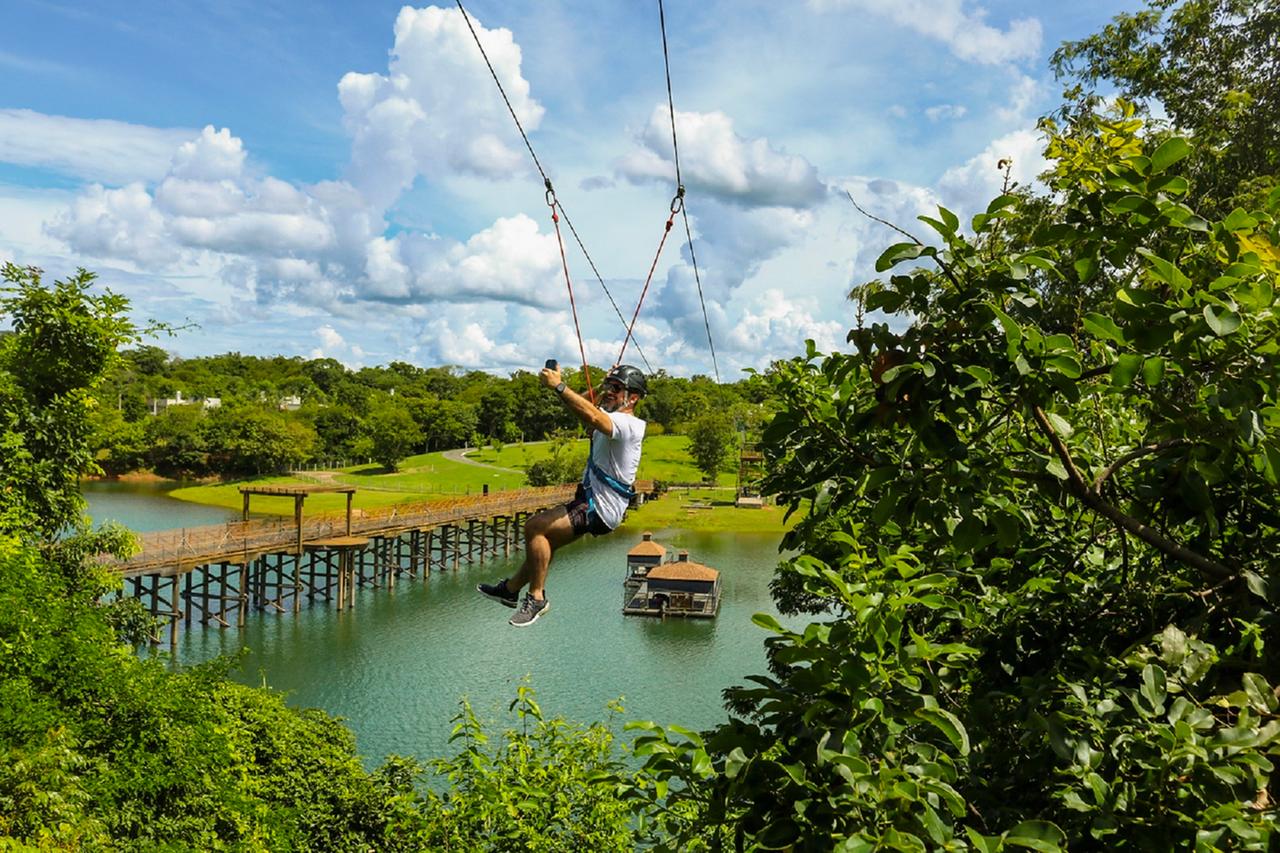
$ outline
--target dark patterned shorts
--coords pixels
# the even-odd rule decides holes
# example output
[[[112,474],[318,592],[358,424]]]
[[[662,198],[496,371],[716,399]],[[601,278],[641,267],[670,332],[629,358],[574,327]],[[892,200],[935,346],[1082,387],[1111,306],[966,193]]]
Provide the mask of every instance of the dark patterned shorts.
[[[579,536],[590,532],[594,537],[609,534],[611,530],[600,518],[596,512],[590,509],[584,486],[580,482],[574,499],[565,505],[574,533]]]

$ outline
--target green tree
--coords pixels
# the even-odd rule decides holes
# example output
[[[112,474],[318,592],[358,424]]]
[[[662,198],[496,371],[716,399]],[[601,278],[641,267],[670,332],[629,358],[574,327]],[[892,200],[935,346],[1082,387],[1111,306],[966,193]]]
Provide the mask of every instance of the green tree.
[[[0,339],[0,492],[8,505],[26,507],[34,521],[34,531],[49,537],[77,523],[81,510],[77,484],[81,474],[98,472],[90,445],[91,415],[97,405],[93,394],[116,357],[117,347],[136,340],[137,330],[124,316],[125,299],[108,291],[98,294],[90,292],[95,276],[83,270],[46,288],[38,269],[5,263],[1,268],[0,313],[11,321],[14,333]]]
[[[558,398],[544,387],[536,374],[518,370],[511,378],[510,389],[515,401],[514,423],[526,441],[543,440],[558,430],[577,428],[577,422]],[[573,374],[564,380],[580,391],[586,390],[576,382],[570,381],[577,376]]]
[[[629,776],[615,745],[615,736],[608,723],[579,726],[558,718],[545,718],[532,689],[522,684],[511,707],[520,725],[494,739],[480,724],[467,701],[456,718],[454,739],[461,747],[457,756],[433,762],[434,772],[449,784],[442,793],[430,793],[431,823],[423,838],[424,849],[443,850],[602,851],[632,851],[638,848],[633,814],[627,803],[616,795],[616,781]],[[611,717],[623,709],[616,703],[609,704]]]
[[[649,382],[649,392],[637,407],[637,416],[663,427],[662,431],[667,432],[686,427],[707,410],[708,404],[706,396],[694,387],[688,379],[667,376],[662,372]]]
[[[396,471],[400,461],[411,453],[422,441],[422,434],[415,420],[405,408],[396,405],[384,404],[373,409],[364,424],[365,434],[369,443],[369,454],[388,471]]]
[[[332,459],[346,459],[352,456],[360,430],[359,418],[353,410],[341,404],[335,404],[321,409],[315,414],[314,427],[320,442],[320,452],[324,457]]]
[[[732,417],[728,413],[712,411],[701,416],[688,428],[689,450],[698,469],[707,481],[714,482],[730,457],[731,452],[736,448],[737,438]]]
[[[124,556],[133,539],[121,528],[73,532],[83,506],[76,475],[92,469],[87,439],[94,392],[117,357],[116,348],[135,339],[123,298],[94,294],[87,272],[48,288],[35,270],[4,266],[5,279],[14,285],[3,307],[15,329],[0,345],[0,398],[5,453],[0,458],[0,641],[0,843],[6,849],[147,850],[170,849],[408,850],[422,846],[415,840],[426,826],[421,801],[413,791],[414,764],[394,758],[373,774],[363,770],[350,732],[321,712],[291,710],[278,694],[233,684],[225,678],[226,660],[173,673],[160,658],[141,659],[119,641],[129,613],[101,599],[120,584],[96,563],[101,554]]]
[[[426,450],[438,450],[458,448],[468,445],[477,429],[477,408],[469,403],[433,398],[425,398],[406,402],[420,431],[420,437],[415,444],[425,441]]]
[[[143,376],[155,376],[164,374],[169,361],[169,354],[163,349],[153,345],[140,345],[133,349],[127,350],[121,353],[122,360]]]
[[[1238,204],[1261,204],[1280,167],[1280,68],[1274,60],[1280,40],[1280,4],[1273,0],[1148,0],[1146,8],[1118,16],[1099,33],[1060,46],[1051,60],[1059,76],[1073,82],[1068,109],[1079,115],[1093,113],[1099,101],[1094,88],[1103,83],[1115,86],[1125,98],[1142,106],[1159,104],[1174,130],[1193,135],[1198,144],[1184,171],[1192,181],[1192,200],[1206,214],[1226,215]]]
[[[1259,210],[1202,218],[1182,201],[1191,186],[1177,168],[1192,149],[1183,139],[1147,138],[1123,110],[1118,118],[1071,128],[1050,138],[1050,202],[1006,194],[964,228],[950,211],[922,218],[941,243],[907,242],[888,247],[876,265],[885,278],[857,289],[856,298],[898,319],[852,330],[850,353],[806,353],[772,373],[781,408],[764,434],[771,490],[792,508],[810,508],[784,544],[798,552],[780,566],[774,592],[784,611],[820,614],[819,621],[794,630],[763,614],[771,672],[727,693],[732,719],[703,737],[649,726],[636,748],[672,785],[699,820],[669,823],[679,842],[709,821],[734,827],[742,847],[809,849],[1267,849],[1280,831],[1273,766],[1280,751],[1275,552],[1280,543],[1280,190]],[[1035,227],[1007,227],[1025,214]]]
[[[298,466],[313,455],[317,441],[315,431],[306,424],[277,411],[259,406],[222,406],[203,420],[202,431],[208,466],[215,473],[238,475],[276,473]]]
[[[518,438],[519,432],[514,419],[516,405],[515,398],[506,383],[500,384],[495,383],[485,390],[477,404],[477,428],[482,435],[504,441],[512,441]]]
[[[208,450],[206,445],[204,427],[205,413],[199,406],[191,405],[168,406],[157,415],[144,421],[144,433],[148,447],[147,462],[153,470],[162,475],[172,477],[200,476],[208,472]]]
[[[91,444],[96,462],[105,474],[116,476],[136,469],[144,463],[148,447],[143,422],[127,421],[119,410],[99,407],[94,410],[91,421],[93,429]]]
[[[530,465],[526,473],[526,478],[528,485],[537,487],[567,484],[577,482],[582,478],[586,465],[586,451],[576,452],[573,434],[568,431],[559,431],[551,437],[551,453]]]
[[[305,362],[301,367],[303,371],[320,391],[332,399],[340,386],[348,380],[349,372],[341,363],[331,358],[325,358]]]

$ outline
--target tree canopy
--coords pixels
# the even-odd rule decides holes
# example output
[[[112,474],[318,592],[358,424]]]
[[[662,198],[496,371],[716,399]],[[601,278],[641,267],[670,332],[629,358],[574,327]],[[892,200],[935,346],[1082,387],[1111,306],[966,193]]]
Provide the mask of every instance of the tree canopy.
[[[1051,198],[1000,196],[964,227],[950,210],[919,218],[934,236],[891,245],[876,263],[884,277],[855,290],[866,309],[897,318],[852,329],[850,353],[806,353],[772,374],[781,409],[766,430],[767,491],[810,511],[784,542],[798,553],[779,567],[774,593],[784,611],[820,617],[804,628],[787,628],[765,615],[771,671],[727,692],[730,721],[701,736],[650,725],[637,747],[699,818],[677,830],[677,838],[693,838],[704,821],[732,827],[745,848],[834,849],[1265,849],[1277,835],[1273,763],[1280,751],[1275,553],[1280,543],[1280,189],[1261,208],[1208,218],[1188,206],[1188,140],[1144,134],[1130,107],[1049,133]]]
[[[1111,85],[1141,110],[1163,112],[1173,130],[1190,135],[1197,144],[1184,172],[1192,181],[1193,199],[1203,212],[1225,214],[1239,204],[1257,207],[1266,197],[1280,167],[1280,53],[1280,3],[1275,0],[1152,0],[1143,10],[1119,15],[1097,34],[1061,46],[1050,60],[1059,76],[1071,82],[1066,109],[1082,119],[1097,110],[1099,85]]]

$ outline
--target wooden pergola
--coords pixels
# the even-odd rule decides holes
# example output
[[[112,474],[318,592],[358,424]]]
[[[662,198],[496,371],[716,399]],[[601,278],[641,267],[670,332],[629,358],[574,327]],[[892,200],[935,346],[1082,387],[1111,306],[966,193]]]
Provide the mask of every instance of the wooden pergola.
[[[243,521],[249,520],[251,495],[292,497],[294,501],[294,512],[297,531],[297,554],[301,555],[303,551],[303,507],[306,496],[317,493],[338,493],[346,495],[346,536],[351,536],[352,508],[352,499],[357,487],[341,485],[282,485],[240,486],[239,490],[243,496]]]

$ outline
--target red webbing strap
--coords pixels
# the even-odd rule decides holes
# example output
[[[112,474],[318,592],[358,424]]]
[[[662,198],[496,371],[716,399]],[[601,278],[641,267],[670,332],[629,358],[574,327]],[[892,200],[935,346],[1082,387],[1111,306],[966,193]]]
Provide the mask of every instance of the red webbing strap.
[[[588,366],[575,303],[567,262],[564,245],[559,225],[559,218],[556,208],[557,203],[552,191],[548,188],[547,201],[552,210],[552,220],[554,225],[561,256],[563,269],[571,307],[583,368],[589,400],[594,404],[595,397]]]
[[[659,245],[636,307],[620,352],[614,366],[621,363],[627,347],[633,335],[633,331],[644,300],[650,285],[668,235],[673,226],[675,216],[682,206],[683,188],[682,186],[678,195],[673,199],[671,214],[666,223]]]

